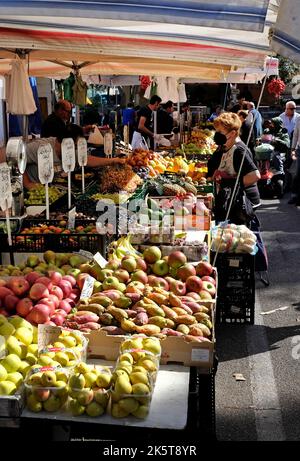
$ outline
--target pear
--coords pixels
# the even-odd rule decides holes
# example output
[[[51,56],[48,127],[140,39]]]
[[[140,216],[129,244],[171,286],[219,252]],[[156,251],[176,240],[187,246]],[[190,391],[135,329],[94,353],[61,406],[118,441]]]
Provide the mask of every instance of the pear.
[[[132,412],[132,416],[133,415],[138,418],[143,419],[147,417],[149,412],[149,406],[147,405],[140,405],[136,411]]]
[[[136,395],[140,395],[142,396],[150,394],[150,390],[148,386],[146,384],[142,383],[132,384],[132,393]]]
[[[67,367],[69,362],[69,358],[67,354],[68,353],[62,352],[58,352],[57,354],[56,352],[54,359],[59,363],[63,366],[61,367]]]
[[[7,376],[7,372],[5,367],[0,363],[0,382],[3,381],[5,381]]]
[[[94,401],[94,402],[89,403],[86,408],[86,412],[89,416],[94,417],[96,417],[102,415],[104,412],[104,408],[98,403]]]
[[[75,371],[78,373],[82,373],[84,374],[90,372],[92,367],[84,362],[79,362],[81,363],[77,364]]]
[[[126,410],[122,409],[119,405],[119,403],[113,403],[111,412],[112,416],[116,418],[120,418],[128,416],[129,414]]]
[[[20,343],[16,337],[14,336],[9,336],[6,341],[6,345],[7,349],[10,354],[14,354],[23,359],[26,357],[27,353],[27,348],[24,344]]]
[[[161,353],[161,345],[158,339],[152,338],[144,338],[143,341],[143,349],[147,350],[147,351],[151,352],[155,355],[160,355]]]
[[[124,352],[125,352],[131,349],[143,349],[143,338],[141,337],[132,337],[131,339],[127,339],[124,341],[123,342],[121,346],[121,351]]]
[[[36,413],[41,411],[43,407],[41,402],[37,400],[33,394],[32,394],[27,397],[27,408],[31,411]]]
[[[82,415],[85,411],[85,406],[81,405],[77,400],[72,399],[69,404],[69,408],[73,416],[78,416]]]
[[[132,355],[129,353],[124,353],[120,355],[119,360],[120,362],[127,361],[131,364],[133,364],[134,361]]]
[[[13,395],[16,391],[16,386],[13,382],[9,381],[5,380],[7,381],[1,381],[0,384],[0,395]]]
[[[92,391],[93,389],[94,400],[98,403],[104,408],[106,408],[108,403],[109,397],[109,395],[107,391],[102,388],[93,388]]]
[[[77,344],[77,343],[76,339],[72,336],[67,336],[63,338],[60,338],[60,340],[64,345],[64,346],[68,348],[72,348],[76,346]]]
[[[84,374],[85,384],[85,386],[86,388],[90,388],[96,383],[97,375],[91,371],[89,372]]]
[[[125,375],[117,378],[115,385],[115,391],[120,394],[131,394],[132,390],[132,387],[130,383],[128,378],[125,377]]]
[[[61,406],[61,401],[59,397],[59,396],[52,394],[43,404],[44,409],[49,412],[53,412],[58,411]]]
[[[85,379],[84,375],[80,373],[76,373],[70,377],[69,384],[71,388],[76,390],[83,389],[85,386]]]
[[[100,387],[107,389],[110,386],[111,382],[111,375],[107,373],[102,373],[98,375],[96,381],[97,386]]]
[[[56,382],[56,374],[53,372],[55,371],[45,371],[44,373],[43,371],[41,378],[41,382],[42,386],[47,387],[51,387],[55,386]]]
[[[20,357],[15,354],[9,354],[1,362],[4,367],[7,371],[9,373],[13,372],[18,371],[21,361]]]
[[[122,409],[128,413],[132,413],[136,411],[139,407],[139,404],[135,398],[131,397],[127,398],[124,398],[122,399],[118,402],[121,409]]]
[[[149,385],[149,381],[148,377],[146,373],[138,372],[134,372],[130,374],[130,380],[133,385],[135,384],[142,383],[146,385]]]
[[[77,398],[77,400],[80,404],[81,405],[85,405],[85,406],[89,404],[93,401],[94,395],[93,391],[90,389],[84,389],[80,391],[79,391],[76,398]]]
[[[68,381],[68,376],[66,372],[62,371],[58,371],[57,370],[56,375],[57,382],[64,381],[66,384]]]
[[[6,338],[15,333],[15,328],[11,323],[7,321],[8,322],[3,323],[0,327],[0,335],[5,336]]]
[[[8,373],[7,376],[6,380],[11,382],[15,384],[17,388],[23,381],[23,375],[19,372],[11,372],[13,373]]]
[[[49,389],[37,388],[38,389],[33,389],[33,393],[32,394],[37,401],[39,402],[43,402],[47,400],[50,396],[50,391]]]
[[[33,339],[33,332],[25,327],[20,327],[18,328],[17,328],[14,334],[15,337],[20,341],[27,346],[28,346],[32,343]]]

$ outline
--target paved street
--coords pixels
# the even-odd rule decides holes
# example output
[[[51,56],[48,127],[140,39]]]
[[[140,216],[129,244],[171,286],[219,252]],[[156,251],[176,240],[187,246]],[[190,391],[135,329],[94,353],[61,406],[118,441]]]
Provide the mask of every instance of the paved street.
[[[265,200],[259,214],[263,230],[263,237],[268,251],[270,286],[266,287],[257,279],[256,291],[255,326],[223,325],[217,328],[217,345],[219,364],[216,380],[216,398],[217,432],[218,440],[300,440],[300,269],[300,209],[288,204],[288,195],[282,200]],[[236,383],[232,373],[242,373],[246,380]],[[260,314],[264,312],[277,309],[285,306],[289,308],[264,315]]]

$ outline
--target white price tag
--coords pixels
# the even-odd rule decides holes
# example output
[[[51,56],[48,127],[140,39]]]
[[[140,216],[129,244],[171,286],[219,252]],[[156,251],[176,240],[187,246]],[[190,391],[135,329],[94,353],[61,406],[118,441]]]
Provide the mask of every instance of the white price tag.
[[[48,143],[40,146],[37,152],[38,160],[38,174],[41,184],[44,184],[52,182],[54,175],[53,151],[53,150],[51,145],[52,144]]]
[[[94,277],[90,276],[89,276],[85,279],[82,291],[80,297],[80,299],[90,298],[93,292],[94,284],[96,280]]]
[[[12,207],[12,197],[11,180],[10,169],[6,163],[2,163],[1,165],[0,163],[0,206],[3,212],[4,211],[5,211]]]
[[[104,137],[104,152],[106,156],[111,156],[112,154],[112,133],[106,133]]]
[[[76,210],[76,207],[73,207],[68,213],[68,229],[74,229],[75,227]]]
[[[85,138],[79,138],[77,142],[77,148],[78,164],[81,166],[86,166],[87,164],[87,142]]]
[[[209,360],[209,350],[205,349],[192,349],[191,356],[191,361],[194,362],[208,362]]]
[[[61,145],[62,158],[62,162],[63,170],[67,173],[69,172],[74,171],[76,162],[75,153],[75,146],[74,142],[72,138],[64,138]]]
[[[229,262],[229,267],[234,267],[238,268],[239,267],[239,263],[240,263],[238,259],[230,259]]]
[[[108,262],[107,261],[98,251],[94,256],[93,258],[100,267],[102,270],[105,267]]]

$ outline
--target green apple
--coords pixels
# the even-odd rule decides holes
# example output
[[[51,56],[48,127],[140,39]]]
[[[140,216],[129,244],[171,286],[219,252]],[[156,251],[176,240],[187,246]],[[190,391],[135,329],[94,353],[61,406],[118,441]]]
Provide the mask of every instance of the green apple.
[[[5,381],[7,376],[7,371],[5,367],[0,363],[0,381]]]
[[[24,328],[29,329],[27,330],[33,331],[33,327],[34,328],[28,321],[23,318],[16,315],[17,316],[10,317],[8,321],[11,324],[17,329],[21,327]]]
[[[0,326],[1,326],[8,321],[6,317],[4,315],[0,314]]]
[[[35,398],[38,402],[43,402],[47,400],[49,398],[50,394],[50,390],[49,389],[39,388],[35,388],[37,389],[33,389],[33,394]]]
[[[49,356],[45,355],[41,355],[38,359],[38,364],[42,366],[51,366],[53,365],[53,361]]]
[[[7,371],[9,373],[13,372],[18,371],[21,361],[20,357],[15,354],[10,354],[8,355],[2,359],[2,364]]]
[[[19,367],[18,372],[22,373],[22,374],[25,379],[26,375],[30,369],[30,365],[25,361],[21,361],[21,363]]]
[[[13,395],[16,391],[16,386],[13,382],[9,381],[5,380],[7,381],[1,381],[0,384],[0,395]]]
[[[15,337],[20,341],[27,346],[28,346],[32,343],[33,339],[33,332],[25,327],[20,327],[18,328],[17,328],[14,334]]]
[[[7,349],[10,354],[14,354],[18,356],[22,359],[24,359],[26,357],[27,353],[27,348],[25,344],[20,343],[16,337],[14,336],[9,336],[6,341],[6,345]]]
[[[66,372],[62,371],[56,371],[56,376],[57,382],[65,381],[63,382],[67,383],[68,381],[68,376]]]
[[[31,353],[27,353],[26,358],[25,356],[25,361],[29,363],[30,365],[34,365],[36,364],[38,359],[37,360],[37,356]]]
[[[61,338],[61,342],[66,346],[64,347],[71,348],[75,347],[77,343],[76,339],[72,336],[67,336],[63,338]]]
[[[17,388],[23,381],[23,375],[19,372],[11,372],[13,373],[8,373],[6,380],[11,382],[15,384]]]
[[[31,341],[35,344],[39,343],[38,342],[38,328],[35,326],[33,326],[33,341]]]
[[[58,352],[57,354],[56,352],[54,359],[62,365],[62,367],[67,367],[69,363],[69,359],[68,355],[64,352]]]
[[[31,374],[28,378],[28,384],[32,386],[41,386],[42,384],[41,380],[42,376],[42,372],[38,372]]]
[[[3,323],[0,327],[0,335],[7,337],[14,334],[15,330],[15,328],[11,323],[7,321],[8,322]]]
[[[30,353],[34,355],[37,355],[38,351],[38,344],[30,344],[27,349],[28,353]]]

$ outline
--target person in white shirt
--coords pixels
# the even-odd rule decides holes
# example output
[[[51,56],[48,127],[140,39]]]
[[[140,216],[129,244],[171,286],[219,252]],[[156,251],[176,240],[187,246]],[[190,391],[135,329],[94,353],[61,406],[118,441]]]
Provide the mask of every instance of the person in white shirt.
[[[281,115],[280,113],[280,118],[282,119],[284,126],[287,130],[290,137],[292,138],[293,133],[295,128],[295,125],[300,116],[296,111],[296,106],[295,102],[291,101],[290,101],[286,103],[285,113],[284,111]]]

